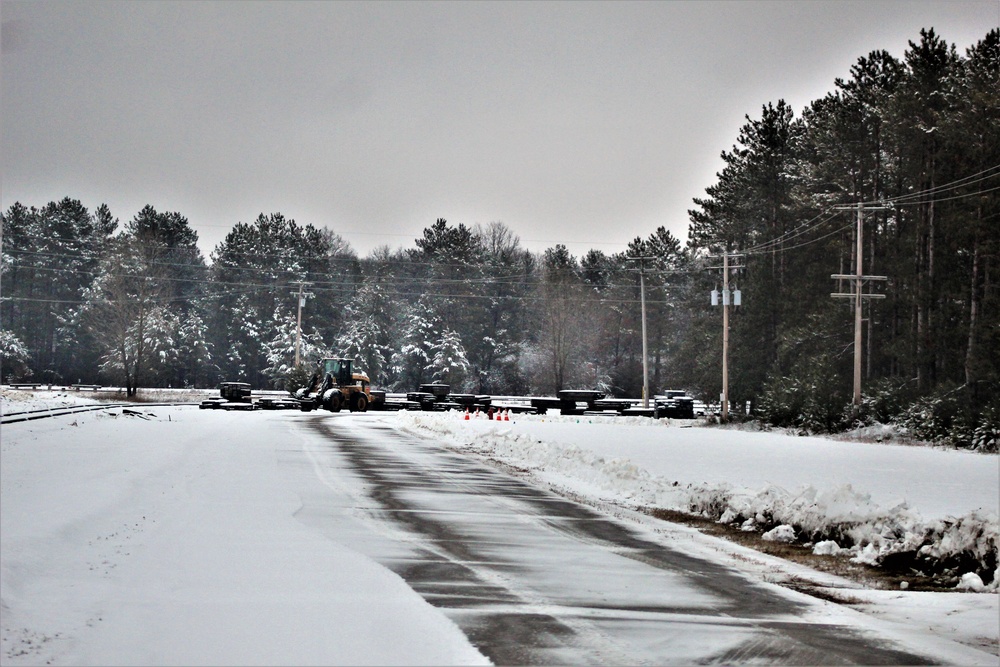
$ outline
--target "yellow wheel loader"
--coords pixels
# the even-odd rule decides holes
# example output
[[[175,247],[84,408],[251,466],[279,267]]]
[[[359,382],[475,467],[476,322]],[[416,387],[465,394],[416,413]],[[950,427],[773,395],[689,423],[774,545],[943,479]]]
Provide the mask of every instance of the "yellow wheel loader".
[[[352,371],[354,359],[336,358],[325,358],[320,360],[308,386],[299,389],[295,395],[303,412],[324,408],[333,412],[346,408],[353,412],[365,412],[371,403],[370,380],[366,374]]]

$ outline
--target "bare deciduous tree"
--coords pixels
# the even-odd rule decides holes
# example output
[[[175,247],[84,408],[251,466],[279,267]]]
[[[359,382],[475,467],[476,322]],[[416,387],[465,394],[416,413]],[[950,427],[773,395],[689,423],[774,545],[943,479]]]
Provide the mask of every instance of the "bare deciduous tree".
[[[79,314],[82,321],[102,347],[101,368],[103,373],[121,380],[129,397],[135,396],[141,379],[153,363],[161,347],[166,343],[172,317],[167,306],[167,291],[155,259],[157,255],[154,249],[143,245],[140,239],[127,236],[117,238],[116,245],[101,264],[95,282],[84,292],[84,303]]]

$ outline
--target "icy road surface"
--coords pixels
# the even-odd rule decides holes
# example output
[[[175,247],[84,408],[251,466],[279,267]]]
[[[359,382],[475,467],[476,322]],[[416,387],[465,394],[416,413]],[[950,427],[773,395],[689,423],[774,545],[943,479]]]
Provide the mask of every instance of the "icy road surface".
[[[456,622],[479,650],[497,664],[691,664],[696,663],[837,664],[919,664],[935,660],[868,630],[860,617],[830,609],[828,604],[750,579],[722,565],[665,544],[652,533],[599,514],[589,508],[535,488],[514,477],[426,439],[404,434],[376,418],[320,413],[303,420],[320,438],[307,440],[306,452],[315,472],[328,488],[300,481],[303,505],[297,517],[328,535],[350,535],[349,544],[401,575],[417,592]],[[352,498],[347,507],[330,506],[331,488]],[[300,452],[291,450],[282,459],[291,468],[299,465]]]

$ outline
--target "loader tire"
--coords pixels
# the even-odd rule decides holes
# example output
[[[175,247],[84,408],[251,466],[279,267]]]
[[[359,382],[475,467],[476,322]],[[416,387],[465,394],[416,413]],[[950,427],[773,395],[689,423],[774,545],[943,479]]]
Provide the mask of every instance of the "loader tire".
[[[328,409],[333,412],[339,412],[341,409],[341,396],[335,393],[329,398],[328,405]]]
[[[356,402],[354,408],[358,412],[366,412],[368,405],[368,399],[366,395],[362,393],[357,394]]]

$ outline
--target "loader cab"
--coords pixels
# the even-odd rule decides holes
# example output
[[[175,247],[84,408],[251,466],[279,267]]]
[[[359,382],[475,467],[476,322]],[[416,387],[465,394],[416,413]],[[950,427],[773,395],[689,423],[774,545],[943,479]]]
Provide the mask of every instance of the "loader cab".
[[[345,386],[353,384],[352,371],[353,359],[333,358],[327,358],[320,361],[321,371],[321,377],[325,377],[329,374],[338,386]]]

